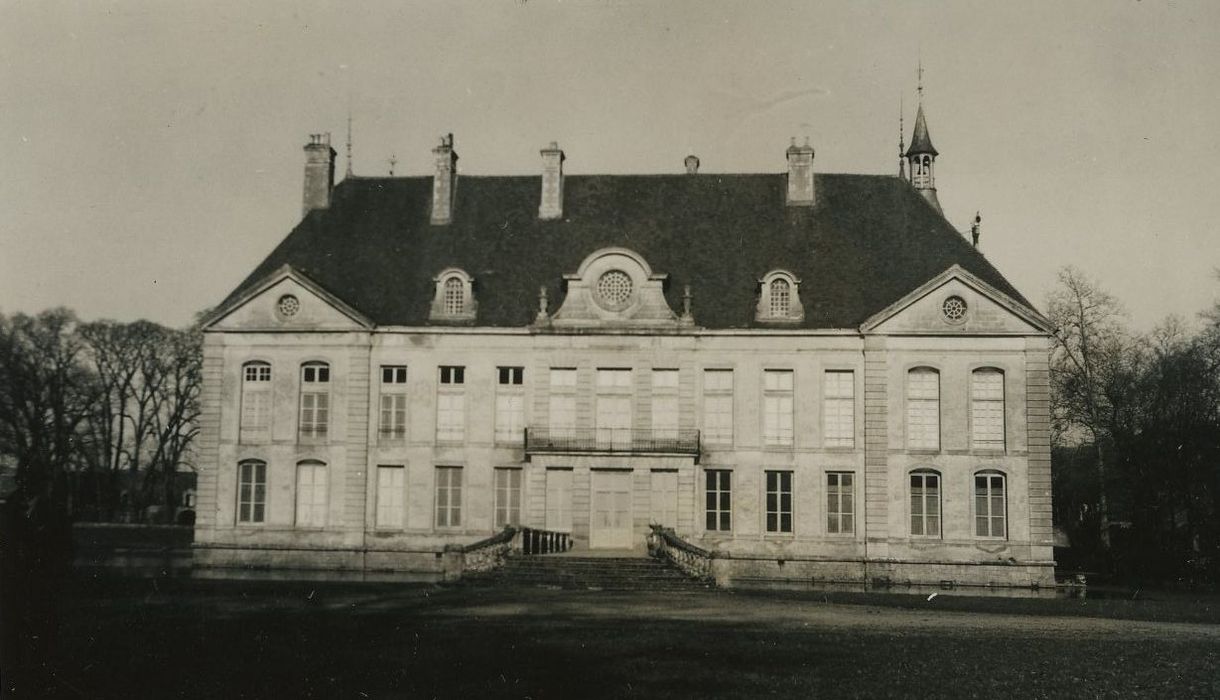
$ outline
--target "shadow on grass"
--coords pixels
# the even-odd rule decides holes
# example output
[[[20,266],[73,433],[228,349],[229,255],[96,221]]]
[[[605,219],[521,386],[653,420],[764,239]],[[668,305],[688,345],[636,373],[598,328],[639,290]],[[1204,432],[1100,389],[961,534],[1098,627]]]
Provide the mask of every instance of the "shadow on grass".
[[[393,586],[236,585],[131,581],[76,584],[63,604],[63,632],[56,662],[67,698],[80,688],[90,697],[535,697],[810,697],[813,693],[847,696],[1095,695],[1175,692],[1177,696],[1219,696],[1218,649],[1194,639],[1161,638],[1150,642],[1050,633],[1041,638],[986,626],[942,631],[881,625],[865,628],[731,621],[713,615],[677,620],[663,611],[707,608],[707,595],[722,596],[724,606],[746,605],[753,594],[620,595],[607,605],[593,592],[483,590]],[[797,593],[763,595],[783,601]]]

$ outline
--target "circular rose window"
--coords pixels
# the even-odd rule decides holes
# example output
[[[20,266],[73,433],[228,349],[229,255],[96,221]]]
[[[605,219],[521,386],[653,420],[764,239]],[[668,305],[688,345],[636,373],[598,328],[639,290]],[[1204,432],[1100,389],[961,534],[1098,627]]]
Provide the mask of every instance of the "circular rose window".
[[[609,310],[617,311],[626,308],[630,303],[632,297],[633,285],[631,277],[626,273],[620,270],[610,270],[601,275],[596,284],[596,298],[599,304]]]
[[[292,294],[281,296],[277,303],[277,309],[280,314],[285,317],[290,317],[295,315],[300,309],[300,303],[297,297]]]
[[[964,299],[956,295],[946,298],[942,304],[942,312],[946,320],[953,323],[957,323],[963,321],[966,315],[967,309],[967,305]]]

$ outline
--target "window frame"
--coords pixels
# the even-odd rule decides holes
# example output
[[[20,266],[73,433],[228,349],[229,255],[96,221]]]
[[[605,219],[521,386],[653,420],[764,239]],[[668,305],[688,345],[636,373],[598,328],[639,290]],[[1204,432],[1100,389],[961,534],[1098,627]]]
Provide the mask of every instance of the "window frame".
[[[835,450],[854,450],[856,446],[856,372],[854,368],[827,368],[823,370],[822,395],[822,442],[824,448]],[[834,413],[838,416],[838,411],[846,406],[849,419],[849,435],[845,437],[839,435],[831,436],[831,403],[838,408]],[[848,392],[844,395],[832,395],[830,377],[848,374]]]
[[[374,529],[381,531],[400,531],[406,529],[406,511],[407,499],[406,495],[407,481],[407,473],[406,466],[401,464],[377,464],[376,469],[377,478],[376,485],[374,511]],[[388,473],[398,473],[400,483],[397,488],[397,504],[391,503],[391,506],[397,505],[397,524],[383,522],[382,514],[385,509],[385,495],[392,492],[383,488],[382,475]],[[389,487],[394,487],[391,483]]]
[[[942,539],[944,527],[943,478],[939,471],[929,468],[917,468],[908,472],[907,484],[908,494],[908,515],[909,533],[912,538],[935,540]],[[916,513],[915,505],[916,501],[915,479],[921,480],[920,491],[920,513]],[[928,479],[935,479],[935,493],[930,497]],[[936,532],[929,532],[929,519],[935,517]],[[937,513],[930,515],[928,511],[928,503],[935,503]],[[921,532],[916,532],[915,522],[919,518]]]
[[[905,446],[908,451],[920,453],[937,453],[941,451],[943,440],[941,373],[939,369],[926,363],[907,368],[904,378],[904,408]],[[916,444],[913,426],[917,423],[911,419],[917,403],[934,405],[935,410],[930,414],[935,416],[935,444],[931,446],[927,444]],[[929,374],[935,377],[935,385],[936,389],[934,398],[913,396],[912,378],[922,374]]]
[[[650,423],[653,439],[677,439],[681,429],[680,370],[675,368],[653,367],[650,373],[651,390]],[[659,384],[657,380],[659,376],[664,376],[665,382]],[[672,385],[668,383],[672,376]]]
[[[468,416],[466,403],[465,378],[466,365],[440,365],[438,369],[438,380],[436,396],[435,427],[434,436],[436,443],[459,444],[466,440]],[[455,424],[442,420],[442,416],[460,415],[460,419]]]
[[[574,436],[577,429],[577,392],[579,380],[578,370],[573,367],[549,367],[548,372],[548,405],[547,428],[552,436]],[[563,377],[565,381],[561,383],[556,382],[556,377]],[[566,381],[570,377],[570,383]]]
[[[1007,375],[1004,369],[991,365],[977,367],[971,370],[969,391],[970,407],[969,411],[970,429],[970,447],[972,451],[991,453],[1005,453],[1007,448]],[[999,429],[999,440],[980,440],[980,422],[979,410],[989,408],[995,411],[998,403]],[[976,380],[981,375],[999,375],[999,397],[978,397]]]
[[[238,415],[239,442],[244,444],[266,442],[271,438],[274,413],[274,371],[271,363],[265,360],[253,359],[241,364],[241,380],[240,403]],[[259,401],[263,402],[264,425],[247,425],[247,411],[250,407],[255,396],[259,396]],[[250,370],[255,370],[255,378],[250,378]],[[265,368],[265,377],[259,377]]]
[[[509,526],[517,526],[521,524],[524,495],[524,470],[520,467],[494,467],[493,472],[493,527],[499,530]],[[501,476],[506,477],[507,483],[501,484]]]
[[[795,474],[793,469],[765,469],[763,481],[763,531],[766,536],[773,537],[795,536]],[[787,528],[783,528],[785,514],[787,518]],[[775,488],[772,487],[772,476],[775,476]],[[786,509],[783,502],[786,495],[787,503]],[[772,497],[774,493],[774,507],[772,507]],[[772,518],[774,514],[774,527],[772,527]]]
[[[733,516],[732,507],[732,469],[718,468],[704,469],[704,502],[705,508],[704,531],[711,533],[731,533]],[[715,523],[713,527],[708,527],[709,522]]]
[[[299,374],[298,426],[297,431],[298,441],[318,443],[327,441],[330,437],[331,407],[331,370],[330,363],[318,359],[300,363]],[[305,418],[306,410],[311,411],[312,418],[307,429]],[[313,405],[307,410],[307,396],[314,398]],[[306,387],[324,386],[325,390],[311,389]],[[317,418],[320,413],[325,415],[324,421]]]
[[[462,528],[463,511],[465,506],[463,495],[464,478],[463,473],[464,467],[456,465],[439,465],[434,468],[434,509],[433,526],[439,530],[454,530]],[[443,473],[446,477],[443,485],[441,477]],[[442,491],[446,496],[442,505]],[[444,516],[442,523],[442,512]]]
[[[973,472],[971,511],[974,522],[973,530],[975,538],[980,539],[998,541],[1007,540],[1009,535],[1007,502],[1008,492],[1007,484],[1009,475],[1001,471],[993,469],[981,469]],[[986,479],[986,487],[983,497],[987,505],[986,514],[980,514],[979,505],[980,494],[979,489],[979,479]],[[998,480],[1000,487],[999,501],[1003,512],[997,516],[992,510],[996,498],[993,480]],[[984,518],[988,525],[986,534],[980,533],[979,524]],[[1002,528],[1002,534],[994,535],[994,524],[998,520]]]
[[[296,529],[324,529],[328,522],[330,475],[327,463],[314,459],[304,459],[297,462],[294,477],[294,500],[293,523]],[[303,468],[311,470],[315,479],[310,485],[312,498],[308,504],[309,522],[302,522],[302,484],[301,477]],[[323,481],[321,489],[321,504],[317,503],[318,497],[316,477],[319,472],[323,475]],[[316,510],[320,507],[320,517],[314,517]]]
[[[497,366],[497,378],[493,437],[496,444],[519,445],[523,443],[526,424],[526,408],[523,366]]]
[[[407,440],[409,422],[408,407],[408,388],[409,374],[407,365],[379,365],[380,373],[378,408],[377,435],[379,441],[399,442]],[[388,408],[389,422],[387,426],[387,398],[390,404]]]
[[[801,280],[788,270],[774,269],[758,280],[759,287],[758,300],[756,306],[755,321],[763,323],[790,324],[798,323],[804,320],[805,314],[800,295],[800,286]],[[777,312],[773,295],[777,281],[787,283],[787,307]]]
[[[795,445],[795,371],[790,368],[763,368],[762,392],[763,404],[761,413],[762,423],[761,437],[764,450],[791,450]],[[771,401],[777,401],[775,414],[783,419],[782,403],[787,398],[786,423],[782,424],[777,423],[778,432],[775,436],[769,432],[768,423],[771,411]],[[789,387],[772,388],[768,386],[770,377],[781,377],[787,375]]]
[[[459,268],[447,268],[433,278],[435,289],[430,311],[430,320],[436,322],[469,322],[476,320],[478,303],[473,290],[474,278]],[[455,310],[451,304],[452,298],[449,292],[456,288],[454,283],[460,285],[461,297],[461,310]]]
[[[239,461],[237,465],[237,484],[235,521],[238,526],[263,526],[267,521],[267,497],[268,465],[266,461],[257,459],[245,459]],[[248,504],[248,516],[243,517],[243,508]],[[249,497],[247,500],[246,493],[247,481],[249,482]],[[247,479],[247,467],[250,468],[250,480]],[[261,512],[255,509],[261,506]]]
[[[857,530],[858,510],[856,502],[857,494],[855,472],[848,470],[829,470],[825,472],[826,496],[826,535],[836,537],[854,537]],[[849,518],[847,528],[844,527],[844,518]],[[835,498],[833,509],[831,506],[831,497]],[[850,504],[847,509],[842,508],[844,503]],[[844,484],[845,476],[848,482]]]
[[[706,445],[730,447],[734,444],[735,434],[735,370],[731,368],[707,367],[702,370],[701,428],[702,426],[701,443]],[[722,416],[727,415],[727,438],[721,430],[721,426],[716,426],[716,433],[709,429],[708,417],[712,415]],[[728,376],[727,388],[722,386],[709,387],[708,376],[721,376]],[[709,411],[709,399],[718,403],[727,401],[728,413]]]

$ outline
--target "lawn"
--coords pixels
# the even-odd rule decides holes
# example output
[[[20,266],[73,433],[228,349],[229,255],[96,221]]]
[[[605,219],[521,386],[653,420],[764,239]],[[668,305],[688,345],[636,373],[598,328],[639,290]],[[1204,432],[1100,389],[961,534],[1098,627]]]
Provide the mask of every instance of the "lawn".
[[[1214,608],[1200,614],[1198,604],[1091,604],[1086,601],[1013,601],[976,599],[735,592],[635,593],[415,586],[111,580],[70,585],[61,603],[61,638],[56,659],[59,697],[455,698],[716,697],[840,697],[1129,696],[1220,697],[1220,628]]]

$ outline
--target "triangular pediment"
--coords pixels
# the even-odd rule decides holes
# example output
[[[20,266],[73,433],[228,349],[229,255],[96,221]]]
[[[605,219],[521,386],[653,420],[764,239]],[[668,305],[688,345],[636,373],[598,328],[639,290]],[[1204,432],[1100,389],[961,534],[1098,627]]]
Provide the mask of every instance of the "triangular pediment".
[[[246,293],[211,314],[204,322],[204,330],[221,331],[335,331],[368,329],[374,325],[371,321],[294,268],[285,264]]]
[[[1051,323],[1039,313],[987,284],[958,265],[955,265],[867,320],[861,327],[862,332],[873,334],[996,335],[1014,335],[1045,334],[1051,331]]]

